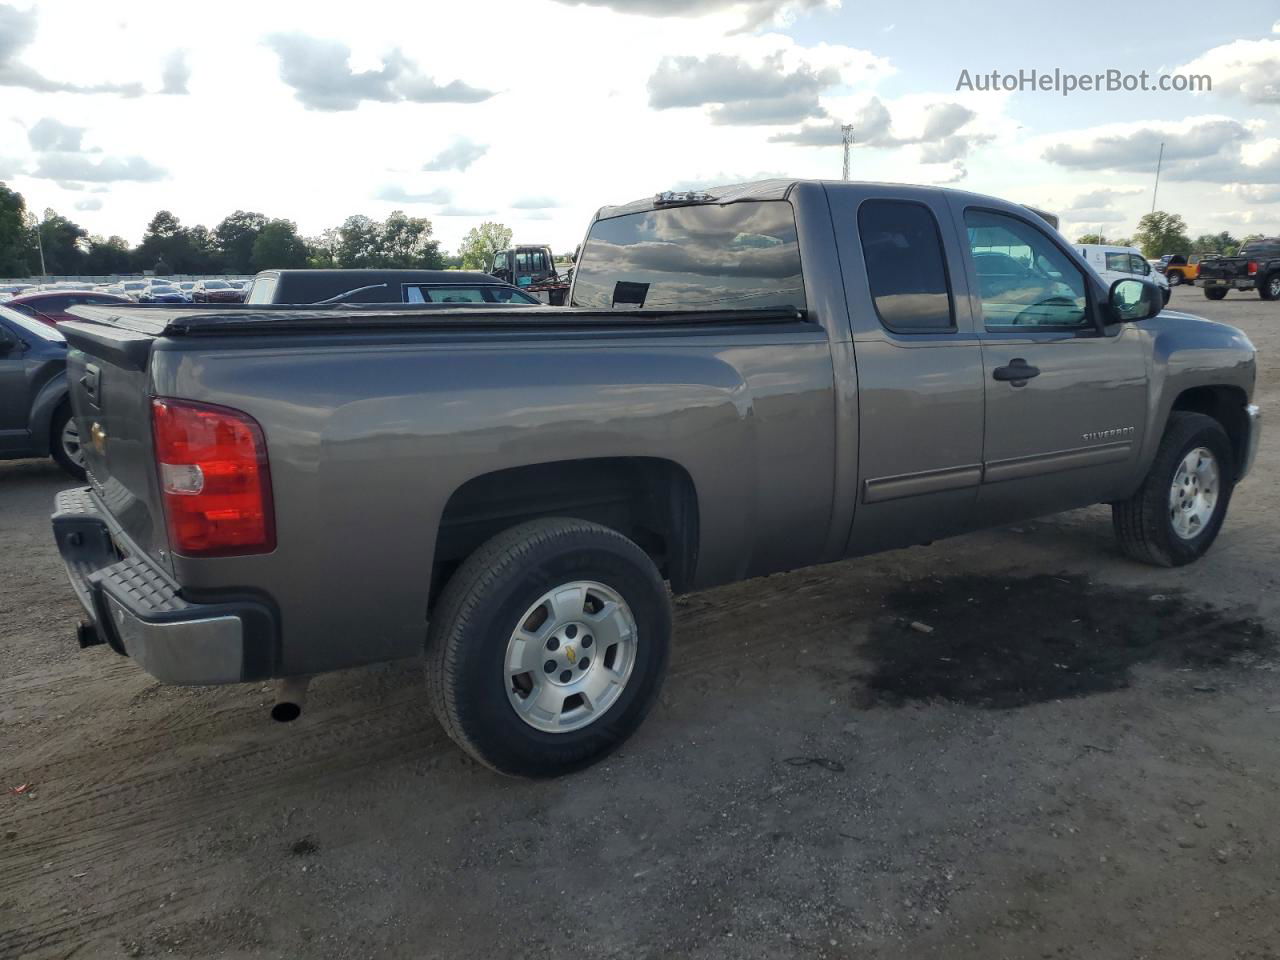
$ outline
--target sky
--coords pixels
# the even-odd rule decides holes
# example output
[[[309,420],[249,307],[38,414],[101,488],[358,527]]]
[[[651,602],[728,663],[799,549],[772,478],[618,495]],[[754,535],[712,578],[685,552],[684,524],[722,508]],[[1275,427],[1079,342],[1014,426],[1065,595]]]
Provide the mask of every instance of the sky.
[[[1087,16],[1060,3],[1006,3],[918,0],[908,5],[842,0],[491,0],[483,2],[188,2],[45,0],[0,5],[0,179],[24,194],[32,210],[52,208],[97,234],[137,241],[157,209],[211,227],[237,208],[290,219],[308,236],[358,213],[381,219],[396,208],[431,220],[444,249],[453,250],[471,227],[493,219],[513,227],[516,241],[573,249],[597,208],[657,193],[775,176],[838,179],[841,174],[840,124],[854,126],[853,179],[948,185],[1028,203],[1060,214],[1065,234],[1128,235],[1151,205],[1157,155],[1165,143],[1157,207],[1181,214],[1192,232],[1280,233],[1280,7],[1272,0],[1232,0],[1221,17],[1206,17],[1203,0]],[[957,88],[963,77],[1029,70],[1209,75],[1211,92],[1072,92]]]

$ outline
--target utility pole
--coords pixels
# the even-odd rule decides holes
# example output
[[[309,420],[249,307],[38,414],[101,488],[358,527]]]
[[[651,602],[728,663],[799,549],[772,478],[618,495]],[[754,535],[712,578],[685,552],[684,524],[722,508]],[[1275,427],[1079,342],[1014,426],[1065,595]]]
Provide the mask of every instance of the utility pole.
[[[1151,212],[1154,213],[1156,208],[1156,202],[1164,148],[1165,144],[1161,142],[1160,147],[1155,178],[1155,184],[1153,190],[1153,196]]]
[[[842,132],[843,152],[843,174],[842,179],[846,182],[850,180],[850,155],[851,147],[854,141],[853,134],[853,125],[849,124],[844,124],[841,128]]]

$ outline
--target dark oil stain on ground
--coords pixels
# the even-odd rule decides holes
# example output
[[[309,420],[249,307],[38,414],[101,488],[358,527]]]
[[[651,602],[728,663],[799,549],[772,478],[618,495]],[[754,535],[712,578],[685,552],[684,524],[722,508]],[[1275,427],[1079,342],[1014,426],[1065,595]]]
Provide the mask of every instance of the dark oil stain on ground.
[[[1078,697],[1129,687],[1133,665],[1158,662],[1174,667],[1217,668],[1240,665],[1272,656],[1278,639],[1257,621],[1232,615],[1173,593],[1153,596],[1152,590],[1124,590],[1091,585],[1086,578],[1042,575],[1023,579],[975,576],[915,581],[894,591],[886,598],[886,615],[873,625],[866,655],[873,668],[866,680],[870,705],[900,705],[909,701],[944,700],[994,709],[1007,709],[1055,699]],[[912,623],[934,628],[924,633]]]

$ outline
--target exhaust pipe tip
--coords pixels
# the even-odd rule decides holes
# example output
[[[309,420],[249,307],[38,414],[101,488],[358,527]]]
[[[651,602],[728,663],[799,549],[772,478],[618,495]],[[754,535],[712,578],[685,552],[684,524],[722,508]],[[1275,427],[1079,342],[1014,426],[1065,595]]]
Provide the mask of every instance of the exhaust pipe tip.
[[[270,712],[271,719],[281,723],[292,722],[300,717],[310,679],[309,677],[288,677],[279,681],[277,687],[276,701]]]

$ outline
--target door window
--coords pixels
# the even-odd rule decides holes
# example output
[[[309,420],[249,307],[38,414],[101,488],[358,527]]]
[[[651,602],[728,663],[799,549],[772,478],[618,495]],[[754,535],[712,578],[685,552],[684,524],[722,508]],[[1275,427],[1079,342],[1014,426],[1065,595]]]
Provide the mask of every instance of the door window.
[[[1034,328],[1069,329],[1084,327],[1089,321],[1085,277],[1076,265],[1040,230],[1017,218],[982,210],[968,209],[965,213],[965,222],[981,298],[986,330],[1023,332]]]
[[[1116,272],[1129,273],[1133,272],[1129,254],[1125,253],[1111,252],[1106,252],[1106,270],[1110,272]]]
[[[1149,263],[1141,257],[1135,254],[1129,254],[1131,266],[1129,271],[1135,275],[1146,276],[1151,273],[1151,268]]]
[[[880,321],[888,329],[896,332],[919,333],[955,330],[953,303],[945,265],[942,241],[936,220],[927,207],[916,202],[892,200],[869,200],[859,207],[858,225],[870,289]]]

